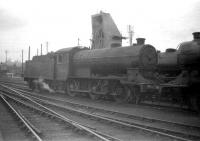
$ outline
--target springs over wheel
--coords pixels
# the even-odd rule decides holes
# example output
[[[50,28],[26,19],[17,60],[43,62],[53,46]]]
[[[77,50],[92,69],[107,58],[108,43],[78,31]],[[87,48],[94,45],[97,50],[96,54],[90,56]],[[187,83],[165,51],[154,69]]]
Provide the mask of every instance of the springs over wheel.
[[[105,89],[104,89],[106,85],[106,81],[100,80],[96,80],[91,82],[89,87],[90,87],[89,97],[93,100],[97,100],[98,99],[102,96],[96,93],[101,92],[105,92]]]
[[[89,97],[93,100],[95,100],[99,99],[100,95],[96,94],[95,95],[95,91],[97,91],[97,86],[94,85],[96,84],[92,84],[91,87],[91,89],[89,93]]]

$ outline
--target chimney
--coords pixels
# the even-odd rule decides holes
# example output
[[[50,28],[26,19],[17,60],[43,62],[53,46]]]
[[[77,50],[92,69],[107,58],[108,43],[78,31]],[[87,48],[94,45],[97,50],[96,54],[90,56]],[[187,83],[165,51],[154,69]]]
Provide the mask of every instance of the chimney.
[[[139,38],[135,39],[137,40],[137,45],[144,45],[145,43],[145,38]]]
[[[192,33],[193,35],[193,39],[195,40],[199,40],[200,38],[200,32],[196,32]]]

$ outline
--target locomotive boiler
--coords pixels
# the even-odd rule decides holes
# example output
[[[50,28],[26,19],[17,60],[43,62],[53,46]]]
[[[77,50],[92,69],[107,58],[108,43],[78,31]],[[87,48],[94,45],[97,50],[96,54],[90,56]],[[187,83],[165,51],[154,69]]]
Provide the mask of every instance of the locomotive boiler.
[[[177,57],[178,53],[176,49],[169,48],[168,50],[167,48],[165,52],[158,52],[158,64],[157,64],[159,69],[164,70],[169,70],[170,68],[170,70],[174,68],[175,69],[178,65]]]
[[[77,52],[74,56],[73,59],[74,66],[76,66],[76,68],[90,68],[91,73],[95,75],[95,74],[100,75],[115,75],[126,74],[127,68],[133,68],[151,69],[155,69],[157,62],[157,54],[155,48],[151,45],[145,45],[144,42],[145,38],[137,38],[138,42],[136,45],[124,47],[110,48],[99,49],[89,50],[85,50]]]

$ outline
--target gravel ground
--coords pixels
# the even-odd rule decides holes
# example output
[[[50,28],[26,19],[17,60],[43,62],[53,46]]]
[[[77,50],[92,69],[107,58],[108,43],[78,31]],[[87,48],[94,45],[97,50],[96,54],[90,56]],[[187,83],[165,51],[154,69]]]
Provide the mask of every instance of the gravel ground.
[[[20,127],[18,122],[16,122],[16,118],[13,117],[13,113],[12,115],[5,105],[1,99],[0,101],[0,129],[3,140],[4,141],[29,141],[30,138],[28,137],[24,131]]]
[[[135,141],[133,140],[142,141],[159,141],[171,140],[168,138],[162,137],[157,135],[142,131],[142,130],[126,128],[122,127],[106,122],[97,120],[82,116],[76,114],[70,113],[67,112],[51,106],[48,107],[50,107],[56,111],[58,111],[63,115],[64,115],[70,119],[72,119],[82,124],[87,125],[94,128],[98,131],[100,131],[104,133],[106,133],[110,135],[120,139],[124,141]]]
[[[30,123],[34,125],[37,129],[39,129],[42,134],[42,139],[44,139],[46,141],[92,141],[95,139],[91,137],[90,137],[87,135],[80,134],[74,131],[72,127],[67,124],[63,124],[63,123],[58,121],[54,119],[49,118],[44,116],[41,116],[41,114],[31,111],[29,111],[31,110],[18,105],[14,107],[18,109],[19,109],[22,114],[28,119]]]
[[[118,104],[113,102],[107,101],[97,100],[99,101],[93,101],[87,98],[83,97],[73,97],[73,98],[63,94],[52,93],[54,94],[46,93],[42,93],[39,95],[49,96],[53,97],[57,99],[71,101],[71,102],[75,102],[86,105],[96,107],[100,107],[104,109],[108,109],[108,110],[120,112],[134,115],[139,116],[155,119],[165,120],[168,121],[180,123],[183,123],[187,125],[193,125],[199,127],[200,127],[200,120],[199,116],[195,114],[190,112],[173,110],[154,108],[147,106],[136,105],[130,104]]]

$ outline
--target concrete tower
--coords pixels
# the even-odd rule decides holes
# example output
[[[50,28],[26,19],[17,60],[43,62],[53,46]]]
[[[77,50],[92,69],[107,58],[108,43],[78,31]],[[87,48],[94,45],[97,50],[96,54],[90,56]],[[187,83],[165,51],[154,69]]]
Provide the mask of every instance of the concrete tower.
[[[92,37],[93,35],[92,44],[92,49],[108,48],[119,47],[122,45],[122,38],[121,34],[118,29],[115,23],[109,13],[100,12],[99,14],[92,15]]]

